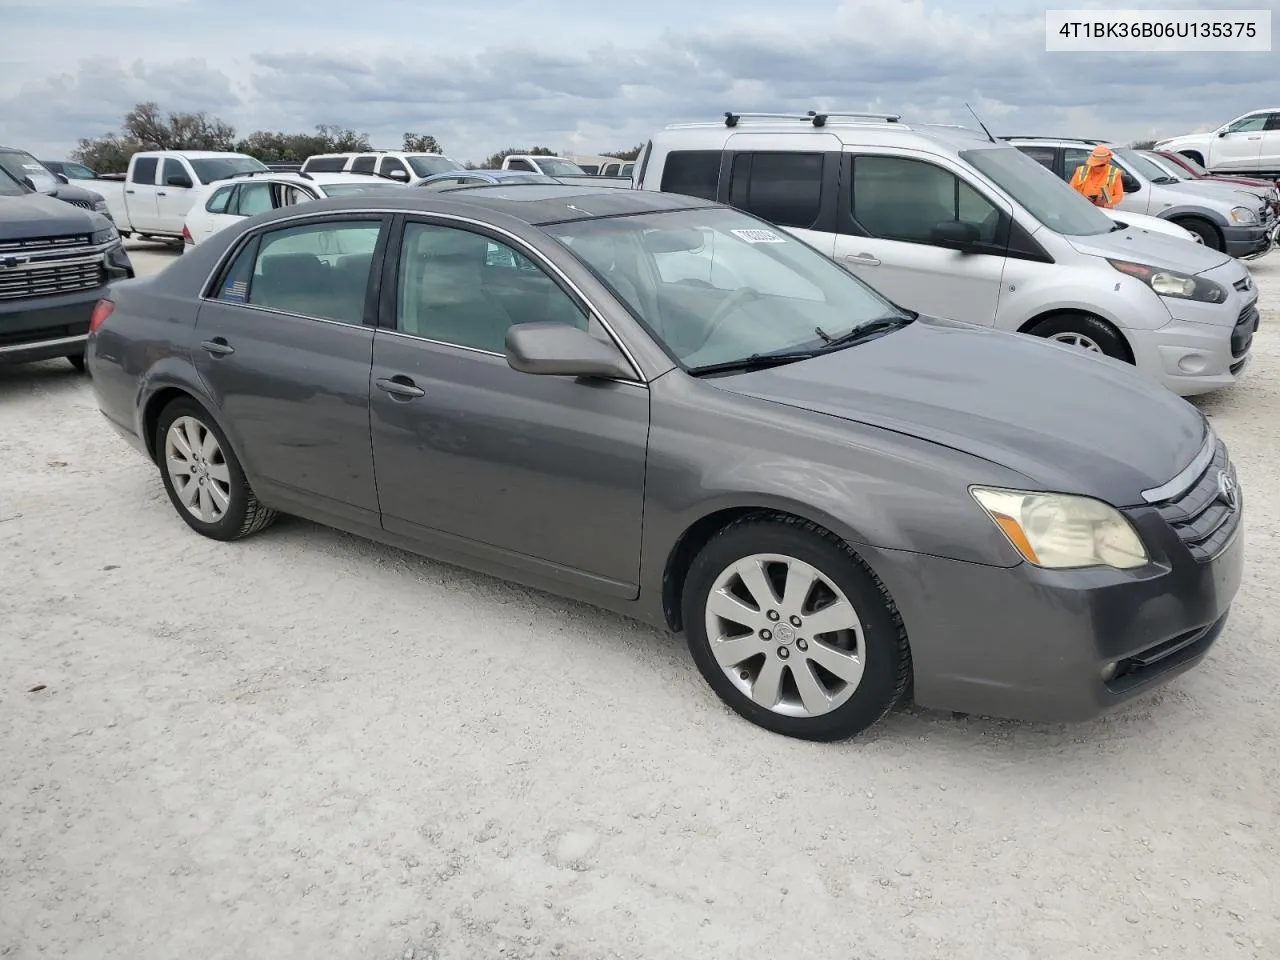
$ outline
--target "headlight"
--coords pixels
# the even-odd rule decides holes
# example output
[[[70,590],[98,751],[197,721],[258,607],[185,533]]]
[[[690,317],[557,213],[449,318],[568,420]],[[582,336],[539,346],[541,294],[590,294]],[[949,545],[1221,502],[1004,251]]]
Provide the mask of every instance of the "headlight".
[[[104,199],[99,199],[93,202],[93,210],[97,212],[107,212],[108,206]]]
[[[1124,569],[1141,567],[1150,561],[1145,546],[1127,519],[1110,505],[1089,497],[974,487],[971,494],[1022,557],[1030,564],[1049,569],[1067,569],[1102,566]]]
[[[1256,213],[1248,208],[1240,206],[1241,207],[1233,207],[1230,212],[1230,219],[1235,223],[1242,225],[1256,225],[1258,222]]]
[[[1184,274],[1180,272],[1132,262],[1108,259],[1108,263],[1121,272],[1140,279],[1160,296],[1214,303],[1224,303],[1228,295],[1225,288],[1213,281]]]
[[[119,239],[119,234],[117,230],[113,225],[97,231],[92,236],[91,243],[96,246],[110,243]]]

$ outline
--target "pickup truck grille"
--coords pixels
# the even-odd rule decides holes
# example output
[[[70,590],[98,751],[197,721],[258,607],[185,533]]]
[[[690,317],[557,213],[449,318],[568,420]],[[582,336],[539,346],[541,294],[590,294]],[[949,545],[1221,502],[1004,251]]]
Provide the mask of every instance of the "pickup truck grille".
[[[11,253],[41,253],[55,251],[71,250],[78,247],[87,247],[91,245],[92,239],[89,233],[45,238],[4,241],[0,241],[0,256]]]
[[[4,258],[5,252],[0,249],[0,301],[8,301],[58,295],[97,288],[105,283],[106,277],[102,257],[98,255],[61,259],[38,260],[7,267]]]
[[[1240,523],[1242,499],[1236,486],[1236,503],[1230,503],[1220,483],[1220,473],[1230,478],[1229,486],[1235,486],[1235,471],[1230,463],[1225,445],[1218,441],[1213,459],[1205,471],[1190,488],[1178,497],[1156,504],[1156,508],[1198,562],[1207,562],[1217,557],[1227,545]]]

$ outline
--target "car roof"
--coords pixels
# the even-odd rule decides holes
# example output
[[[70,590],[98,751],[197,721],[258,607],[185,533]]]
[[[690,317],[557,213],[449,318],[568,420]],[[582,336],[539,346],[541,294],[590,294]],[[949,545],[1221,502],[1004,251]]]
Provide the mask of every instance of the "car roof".
[[[721,206],[715,202],[681,195],[618,188],[539,183],[535,184],[484,184],[437,192],[408,190],[392,185],[385,190],[374,188],[354,196],[318,201],[334,211],[382,209],[428,213],[462,213],[466,208],[479,209],[518,220],[534,227],[563,222]]]

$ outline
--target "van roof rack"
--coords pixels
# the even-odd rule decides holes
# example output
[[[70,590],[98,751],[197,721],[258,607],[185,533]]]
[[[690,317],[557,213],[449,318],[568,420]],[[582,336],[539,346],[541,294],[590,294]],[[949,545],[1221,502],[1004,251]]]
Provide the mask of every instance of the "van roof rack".
[[[864,120],[894,123],[901,121],[900,115],[894,114],[844,111],[815,111],[811,110],[802,114],[744,112],[725,111],[724,122],[726,127],[736,127],[741,119],[807,120],[815,127],[824,127],[830,118]]]

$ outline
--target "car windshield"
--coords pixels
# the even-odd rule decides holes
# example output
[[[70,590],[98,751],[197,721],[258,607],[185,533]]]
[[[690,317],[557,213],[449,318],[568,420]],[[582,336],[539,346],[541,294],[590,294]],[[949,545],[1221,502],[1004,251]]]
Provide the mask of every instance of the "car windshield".
[[[543,228],[598,275],[672,357],[687,368],[731,362],[756,356],[816,349],[866,323],[884,318],[908,320],[915,315],[902,311],[837,264],[789,234],[734,209],[708,208],[564,222]]]
[[[18,197],[27,195],[32,192],[9,174],[6,169],[0,166],[0,196],[9,197]]]
[[[1047,168],[1014,147],[993,147],[961,151],[960,156],[999,187],[1038,221],[1055,232],[1067,236],[1093,236],[1107,233],[1114,229],[1116,223]]]
[[[559,158],[535,157],[536,162],[543,173],[553,176],[587,176],[586,172],[576,164]]]
[[[368,183],[346,184],[318,184],[325,197],[336,197],[347,196],[359,193],[378,187],[389,186],[388,181],[372,181]]]
[[[1179,155],[1181,163],[1198,176],[1202,177],[1208,174],[1208,170],[1194,160],[1184,155]]]
[[[414,156],[406,158],[417,177],[426,177],[461,169],[461,165],[452,159],[441,156]]]
[[[207,183],[230,178],[243,173],[258,171],[267,172],[269,168],[258,160],[248,157],[230,157],[187,159],[200,182]]]
[[[32,156],[17,150],[0,151],[0,167],[12,177],[20,182],[25,177],[31,177],[37,179],[48,179],[54,175]]]

